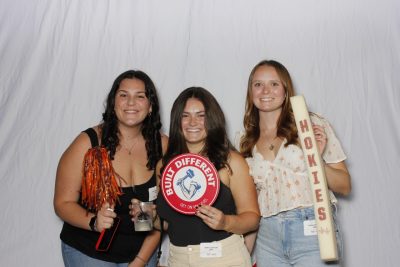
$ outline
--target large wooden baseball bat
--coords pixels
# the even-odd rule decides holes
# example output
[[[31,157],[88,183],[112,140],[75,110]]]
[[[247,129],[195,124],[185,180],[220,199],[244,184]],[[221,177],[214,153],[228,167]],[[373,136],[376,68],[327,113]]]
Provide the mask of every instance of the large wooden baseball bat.
[[[333,219],[329,196],[325,172],[322,164],[322,160],[317,148],[316,140],[314,135],[308,110],[303,96],[293,96],[290,99],[295,119],[301,146],[306,159],[308,172],[311,188],[313,193],[314,209],[316,221],[321,259],[325,261],[332,261],[338,259],[337,245]]]

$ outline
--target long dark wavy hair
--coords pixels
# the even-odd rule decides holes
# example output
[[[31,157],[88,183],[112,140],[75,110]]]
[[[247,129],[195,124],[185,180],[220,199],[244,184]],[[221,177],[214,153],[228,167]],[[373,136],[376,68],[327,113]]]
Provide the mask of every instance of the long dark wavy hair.
[[[211,93],[205,89],[200,87],[190,87],[181,92],[175,101],[171,110],[169,137],[169,142],[167,150],[163,158],[163,166],[161,170],[177,155],[189,152],[182,129],[182,124],[181,124],[183,112],[188,99],[195,98],[203,103],[205,110],[205,126],[207,134],[205,145],[200,154],[209,158],[209,160],[213,163],[217,170],[219,170],[225,167],[231,171],[228,161],[229,154],[232,146],[227,136],[225,118],[222,110],[217,101]]]
[[[254,74],[259,67],[264,66],[269,66],[275,69],[285,89],[285,100],[283,104],[281,113],[277,123],[277,136],[286,138],[287,142],[285,146],[292,144],[299,145],[298,140],[298,136],[293,113],[292,108],[289,101],[290,97],[295,95],[293,84],[288,70],[279,62],[272,60],[263,60],[256,65],[251,72],[248,81],[246,103],[244,119],[243,124],[244,122],[245,135],[243,135],[240,141],[240,152],[245,157],[252,157],[252,150],[260,137],[259,116],[259,112],[253,102],[252,89],[252,83]]]
[[[125,79],[137,79],[143,81],[145,88],[145,94],[149,101],[151,106],[151,112],[145,119],[142,124],[141,132],[145,140],[145,146],[146,148],[148,161],[146,166],[150,170],[155,169],[156,164],[162,156],[162,150],[160,130],[162,126],[159,113],[159,103],[155,86],[153,82],[147,74],[139,70],[128,70],[118,76],[114,82],[110,91],[107,97],[105,111],[103,114],[103,121],[101,127],[101,143],[109,152],[110,159],[113,159],[118,145],[119,145],[119,137],[118,120],[115,113],[115,97],[121,82]]]

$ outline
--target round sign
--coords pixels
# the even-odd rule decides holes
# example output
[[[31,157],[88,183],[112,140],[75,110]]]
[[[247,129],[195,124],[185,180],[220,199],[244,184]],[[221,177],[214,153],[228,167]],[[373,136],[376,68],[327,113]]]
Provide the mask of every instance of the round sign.
[[[212,205],[218,196],[220,183],[218,173],[213,164],[207,159],[196,154],[186,153],[178,156],[171,160],[165,168],[161,180],[161,190],[165,199],[170,206],[177,211],[184,214],[195,214],[197,205]]]

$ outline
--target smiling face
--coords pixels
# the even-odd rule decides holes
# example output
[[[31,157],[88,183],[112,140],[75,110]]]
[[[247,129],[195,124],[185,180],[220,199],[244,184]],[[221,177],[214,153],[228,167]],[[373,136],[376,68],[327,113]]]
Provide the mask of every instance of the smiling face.
[[[140,126],[144,120],[151,111],[151,106],[149,101],[146,95],[145,86],[144,82],[138,79],[124,79],[120,84],[115,96],[115,105],[114,110],[120,126],[133,127]]]
[[[206,114],[205,109],[203,103],[199,100],[195,98],[189,98],[187,101],[182,114],[181,122],[182,132],[190,152],[196,152],[200,151],[204,146],[207,133],[205,126],[205,120]]]
[[[285,100],[285,89],[283,84],[277,72],[274,67],[262,65],[263,66],[259,66],[255,72],[251,82],[251,90],[252,100],[254,104],[260,112],[265,112],[280,111]]]

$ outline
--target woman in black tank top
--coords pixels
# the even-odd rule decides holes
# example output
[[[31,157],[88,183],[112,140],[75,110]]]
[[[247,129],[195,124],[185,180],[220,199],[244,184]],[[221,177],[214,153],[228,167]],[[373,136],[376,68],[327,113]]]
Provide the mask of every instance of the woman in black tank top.
[[[249,174],[247,165],[243,157],[233,149],[228,139],[225,127],[225,120],[222,110],[213,96],[205,89],[198,87],[192,87],[183,91],[175,101],[172,108],[170,121],[169,144],[163,159],[157,165],[157,172],[159,179],[168,163],[177,156],[184,153],[193,153],[208,158],[218,171],[220,186],[220,193],[212,206],[204,205],[197,207],[196,215],[188,215],[178,212],[169,205],[163,194],[159,193],[157,200],[157,211],[160,217],[164,219],[168,228],[168,233],[170,240],[170,252],[168,263],[170,267],[197,266],[251,266],[250,257],[241,235],[257,229],[260,218],[255,186]]]
[[[155,87],[149,76],[141,71],[130,70],[123,73],[116,78],[108,95],[102,123],[81,133],[65,151],[60,160],[57,172],[54,199],[54,207],[57,215],[65,222],[60,236],[62,243],[62,252],[65,266],[144,266],[151,260],[160,238],[160,233],[154,230],[146,232],[135,232],[131,217],[129,213],[129,205],[133,197],[142,201],[153,201],[157,195],[156,179],[154,173],[156,164],[162,156],[163,150],[168,139],[160,134],[161,125],[159,113],[159,105]],[[106,151],[105,161],[111,161],[110,173],[116,178],[116,187],[120,194],[114,205],[107,202],[95,209],[85,201],[86,197],[82,192],[82,171],[84,167],[85,154],[92,147],[100,147],[101,151]],[[119,220],[119,224],[109,248],[104,251],[96,250],[96,243],[101,232],[117,224],[117,216]],[[104,165],[104,161],[99,159],[96,163]],[[155,267],[155,262],[147,265]],[[100,192],[94,190],[94,195]]]

